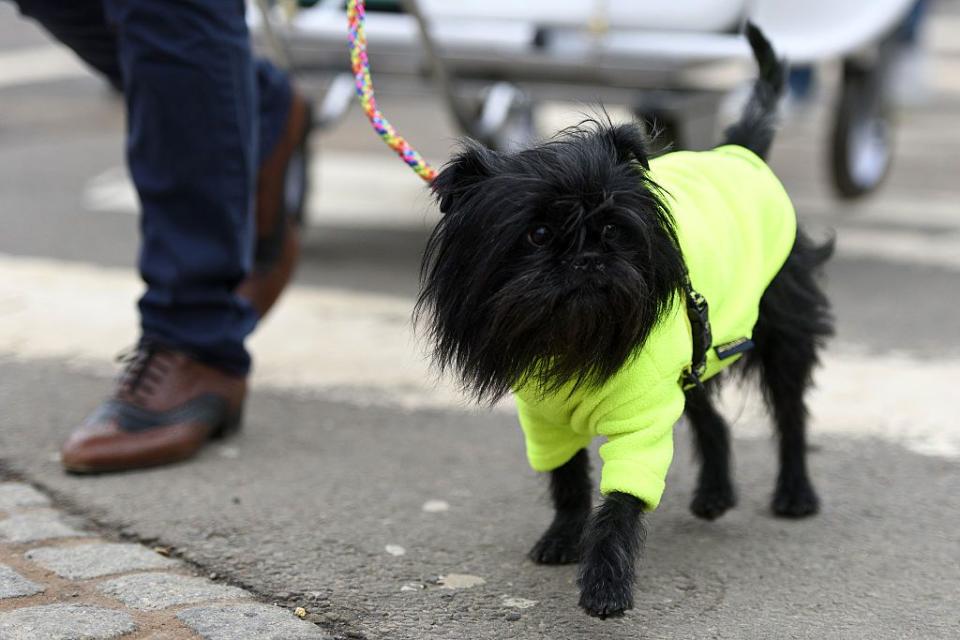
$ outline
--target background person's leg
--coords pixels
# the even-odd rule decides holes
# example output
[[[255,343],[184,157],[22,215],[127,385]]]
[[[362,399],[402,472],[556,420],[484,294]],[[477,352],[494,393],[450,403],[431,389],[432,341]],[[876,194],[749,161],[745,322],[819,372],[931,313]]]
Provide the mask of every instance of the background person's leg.
[[[253,273],[238,287],[238,293],[251,302],[261,318],[268,313],[290,281],[298,261],[300,249],[300,228],[309,186],[309,160],[310,106],[306,99],[293,89],[287,75],[265,60],[258,60],[257,67],[259,98],[260,144],[256,204],[256,238]]]
[[[206,362],[239,374],[247,373],[250,361],[243,342],[257,322],[252,306],[233,292],[251,268],[253,240],[252,207],[258,153],[255,72],[242,1],[200,0],[173,3],[142,0],[106,0],[107,16],[116,26],[128,111],[128,164],[143,208],[140,270],[148,289],[140,301],[143,338],[184,350]]]
[[[292,96],[292,90],[290,80],[287,74],[276,67],[268,60],[260,58],[255,61],[258,94],[259,136],[258,166],[262,165],[277,145],[281,137],[290,112]]]

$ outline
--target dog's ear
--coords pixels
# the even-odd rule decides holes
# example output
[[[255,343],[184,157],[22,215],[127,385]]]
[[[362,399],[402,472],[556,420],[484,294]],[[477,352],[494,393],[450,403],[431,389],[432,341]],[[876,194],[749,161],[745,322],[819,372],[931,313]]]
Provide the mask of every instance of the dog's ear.
[[[637,161],[644,169],[649,169],[649,163],[646,137],[639,125],[630,123],[611,126],[603,131],[616,151],[619,162]]]
[[[487,148],[480,143],[472,140],[468,140],[461,151],[454,156],[444,167],[431,184],[432,191],[439,205],[441,213],[447,214],[453,207],[457,197],[465,190],[490,177],[495,171],[500,159],[497,153]]]

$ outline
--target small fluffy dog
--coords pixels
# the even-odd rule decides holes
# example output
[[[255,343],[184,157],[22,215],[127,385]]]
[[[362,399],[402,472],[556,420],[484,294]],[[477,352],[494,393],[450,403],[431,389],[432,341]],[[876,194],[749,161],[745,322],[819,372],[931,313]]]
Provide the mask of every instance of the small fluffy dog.
[[[748,24],[747,35],[761,72],[740,120],[728,129],[723,145],[706,152],[673,152],[650,161],[640,127],[589,121],[535,148],[504,156],[471,142],[443,168],[432,187],[444,215],[432,234],[425,253],[417,319],[427,327],[438,367],[454,372],[477,400],[493,402],[513,390],[532,468],[549,473],[555,519],[529,554],[537,564],[579,563],[580,604],[591,616],[615,616],[632,607],[635,566],[644,533],[642,514],[658,506],[671,457],[673,424],[685,413],[694,435],[701,466],[690,509],[698,517],[713,520],[735,505],[727,426],[710,401],[716,374],[738,360],[746,370],[756,370],[778,431],[780,471],[771,503],[774,514],[795,519],[816,513],[819,504],[805,464],[806,393],[821,345],[833,329],[828,300],[814,278],[833,246],[816,246],[797,226],[794,208],[780,183],[763,160],[773,139],[775,113],[786,71],[760,30]],[[601,506],[592,511],[587,445],[602,435]]]

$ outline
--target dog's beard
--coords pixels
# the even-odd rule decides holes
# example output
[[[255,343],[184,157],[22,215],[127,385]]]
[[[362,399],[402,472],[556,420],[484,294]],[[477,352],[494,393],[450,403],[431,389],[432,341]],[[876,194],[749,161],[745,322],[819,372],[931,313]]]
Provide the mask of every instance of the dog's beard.
[[[421,297],[420,313],[429,312],[435,363],[440,370],[453,370],[466,392],[481,402],[495,402],[512,389],[522,387],[542,395],[602,384],[622,368],[641,347],[673,295],[660,289],[652,282],[657,275],[623,258],[610,260],[603,272],[580,276],[561,270],[532,266],[514,273],[491,292],[464,290],[456,301],[428,296]],[[463,305],[463,299],[475,300],[473,304]]]
[[[601,384],[622,368],[643,342],[656,322],[659,305],[650,299],[650,291],[643,273],[633,264],[619,259],[610,263],[603,273],[572,279],[568,274],[544,274],[536,272],[520,275],[501,289],[491,302],[488,312],[490,331],[489,341],[476,364],[483,364],[477,369],[460,371],[469,388],[480,397],[499,397],[509,388],[523,386],[545,395],[565,389],[572,391],[584,385],[591,386]]]

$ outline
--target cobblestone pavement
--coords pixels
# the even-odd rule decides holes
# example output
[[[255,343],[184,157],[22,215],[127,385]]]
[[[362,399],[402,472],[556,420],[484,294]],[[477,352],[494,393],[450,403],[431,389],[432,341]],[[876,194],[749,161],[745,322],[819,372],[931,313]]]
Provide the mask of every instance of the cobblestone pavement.
[[[189,565],[169,556],[165,549],[152,549],[140,544],[112,542],[86,531],[88,524],[54,507],[48,497],[25,483],[0,481],[0,640],[182,640],[202,638],[208,640],[317,640],[327,637],[315,626],[296,617],[307,614],[305,610],[293,611],[259,601],[249,592],[197,574]]]

